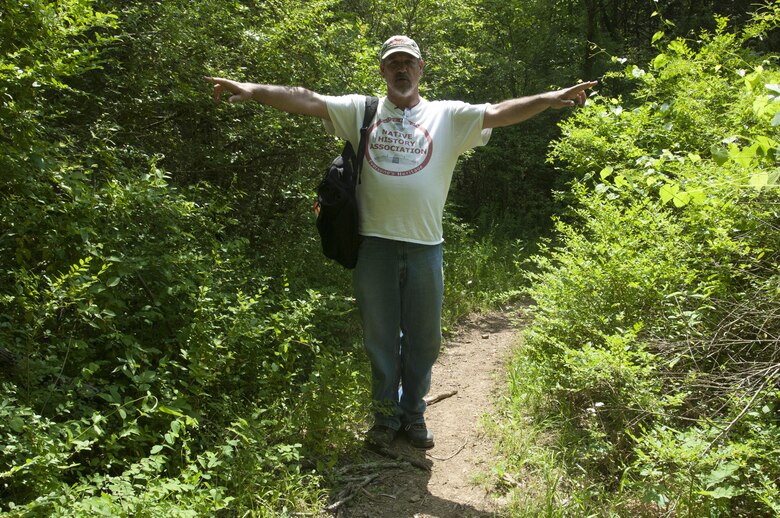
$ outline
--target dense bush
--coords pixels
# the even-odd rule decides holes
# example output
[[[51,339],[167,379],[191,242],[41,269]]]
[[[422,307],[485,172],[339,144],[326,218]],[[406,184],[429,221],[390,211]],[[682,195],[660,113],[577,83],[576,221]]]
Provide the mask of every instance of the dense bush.
[[[620,514],[683,514],[693,516],[770,516],[780,511],[778,393],[780,321],[777,317],[778,273],[778,131],[780,107],[780,73],[775,58],[749,50],[750,39],[777,27],[777,5],[761,13],[743,33],[728,32],[723,18],[716,33],[702,33],[697,41],[676,38],[666,42],[661,31],[654,36],[660,51],[646,67],[631,65],[606,77],[600,95],[591,99],[589,106],[563,125],[563,136],[552,149],[552,158],[582,175],[568,195],[573,209],[557,219],[555,240],[531,264],[533,320],[525,336],[527,345],[515,364],[514,401],[536,402],[535,412],[553,422],[570,474],[571,512],[609,508]],[[635,91],[621,98],[608,96],[612,83],[634,83]],[[519,383],[533,375],[530,390]],[[603,495],[620,495],[610,503]],[[518,404],[513,412],[527,411]]]
[[[161,110],[167,93],[179,97],[176,102],[209,106],[208,91],[182,90],[179,75],[170,74],[168,87],[150,79],[161,72],[132,60],[151,62],[134,48],[158,32],[135,33],[153,11],[162,25],[172,26],[176,9],[172,4],[127,4],[118,16],[97,13],[90,1],[30,2],[4,12],[0,90],[3,100],[0,265],[0,357],[3,362],[0,414],[0,502],[11,515],[202,515],[233,506],[271,514],[276,509],[317,506],[319,477],[312,474],[317,462],[332,462],[331,443],[344,444],[365,413],[360,403],[365,385],[355,340],[355,323],[344,296],[326,284],[319,290],[290,287],[289,281],[258,269],[250,235],[240,231],[236,211],[246,199],[239,190],[218,189],[195,178],[173,185],[171,166],[184,163],[177,155],[187,137],[160,129],[179,109]],[[201,70],[186,82],[200,82]],[[336,311],[347,315],[331,324]],[[312,235],[303,246],[317,244]]]

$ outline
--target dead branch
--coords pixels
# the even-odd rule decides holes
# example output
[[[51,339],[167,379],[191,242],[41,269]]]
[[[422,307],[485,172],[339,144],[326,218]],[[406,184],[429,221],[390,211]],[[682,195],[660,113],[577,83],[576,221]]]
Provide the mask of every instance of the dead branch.
[[[373,450],[381,455],[405,462],[413,466],[426,471],[431,471],[431,467],[424,462],[409,456],[403,454],[389,449],[389,448],[384,447]]]
[[[774,377],[767,377],[755,392],[747,404],[741,411],[728,425],[725,429],[721,431],[715,439],[708,445],[703,454],[705,454],[723,437],[730,432],[730,431],[749,410],[753,405],[759,395],[761,394],[768,383]]]
[[[427,455],[429,458],[440,461],[446,461],[451,459],[460,453],[465,447],[468,442],[468,439],[456,452],[447,457],[441,458],[428,454]]]
[[[429,398],[425,398],[425,401],[428,406],[432,405],[438,402],[453,396],[459,392],[456,390],[449,392],[445,393]]]
[[[350,472],[367,471],[365,470],[376,471],[385,469],[400,468],[405,467],[409,464],[405,462],[385,462],[374,462],[358,464],[354,464],[341,467],[335,470],[334,473],[336,476],[340,476]]]
[[[326,510],[333,512],[338,510],[343,505],[349,501],[362,489],[372,481],[379,476],[378,472],[364,477],[359,481],[349,485],[340,492],[337,498],[337,501],[326,507]]]

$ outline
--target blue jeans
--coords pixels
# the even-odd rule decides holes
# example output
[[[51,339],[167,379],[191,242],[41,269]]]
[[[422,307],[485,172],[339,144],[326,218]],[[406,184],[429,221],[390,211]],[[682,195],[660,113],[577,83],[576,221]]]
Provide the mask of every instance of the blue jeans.
[[[361,242],[357,264],[353,272],[353,285],[363,325],[364,345],[372,368],[372,402],[374,406],[375,424],[384,425],[397,430],[403,425],[422,422],[426,404],[423,399],[430,387],[432,367],[438,356],[441,344],[441,316],[443,296],[443,278],[442,245],[425,245],[365,236]]]

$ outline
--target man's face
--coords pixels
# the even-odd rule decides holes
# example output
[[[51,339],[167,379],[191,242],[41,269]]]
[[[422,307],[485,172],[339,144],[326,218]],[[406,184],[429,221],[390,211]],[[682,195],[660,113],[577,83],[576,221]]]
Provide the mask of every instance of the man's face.
[[[388,86],[388,91],[392,91],[403,96],[407,95],[417,88],[423,71],[424,65],[424,61],[404,52],[398,52],[389,56],[380,63],[380,71]]]

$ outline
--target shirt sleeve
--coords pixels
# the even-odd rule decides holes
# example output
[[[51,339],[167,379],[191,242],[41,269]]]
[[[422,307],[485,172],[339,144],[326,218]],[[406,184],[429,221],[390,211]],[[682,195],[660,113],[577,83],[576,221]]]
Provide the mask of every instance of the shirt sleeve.
[[[352,143],[353,147],[357,147],[360,137],[360,133],[359,129],[362,122],[365,105],[365,96],[354,94],[342,96],[325,96],[325,101],[331,121],[323,120],[325,128],[327,132]]]
[[[475,147],[486,145],[493,131],[489,128],[483,128],[484,116],[486,111],[490,104],[471,104],[458,101],[451,102],[452,118],[452,123],[454,127],[453,135],[459,135],[461,139],[457,147],[460,154]]]

